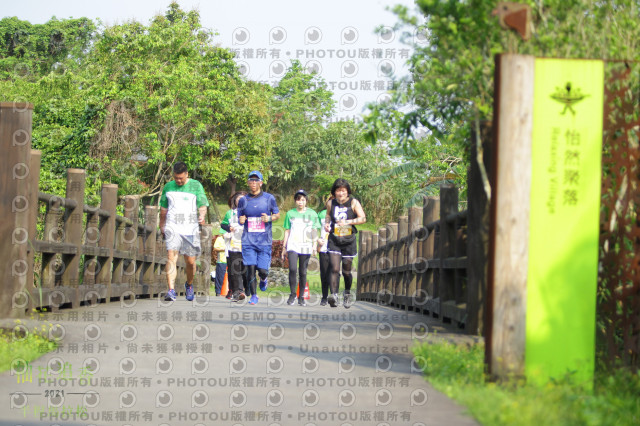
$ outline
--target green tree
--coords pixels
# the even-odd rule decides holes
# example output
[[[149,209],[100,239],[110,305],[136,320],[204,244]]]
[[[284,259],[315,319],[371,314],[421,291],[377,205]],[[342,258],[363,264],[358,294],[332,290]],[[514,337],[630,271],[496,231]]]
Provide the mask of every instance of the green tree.
[[[76,67],[79,59],[83,57],[91,41],[96,28],[93,22],[87,18],[59,20],[54,17],[45,24],[32,24],[14,17],[7,17],[0,20],[0,79],[28,77],[32,82],[52,71],[62,74],[67,67]]]
[[[198,11],[184,12],[173,2],[164,16],[156,16],[148,26],[133,22],[106,28],[96,41],[88,62],[87,73],[96,75],[90,91],[94,97],[99,98],[106,112],[104,124],[99,135],[92,143],[92,155],[104,178],[129,187],[127,192],[156,196],[170,173],[170,166],[178,159],[186,161],[197,177],[213,185],[221,183],[240,171],[231,168],[232,162],[240,160],[247,151],[268,152],[268,92],[242,80],[230,51],[215,46],[212,41],[213,34],[201,26]]]

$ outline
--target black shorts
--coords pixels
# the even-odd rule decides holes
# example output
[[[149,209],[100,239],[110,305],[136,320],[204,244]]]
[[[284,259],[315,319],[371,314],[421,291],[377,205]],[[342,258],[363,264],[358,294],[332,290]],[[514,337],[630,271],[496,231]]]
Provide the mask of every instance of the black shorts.
[[[346,239],[346,241],[338,241],[338,238],[333,235],[334,234],[329,234],[328,243],[327,248],[329,253],[334,254],[339,254],[343,257],[348,257],[352,258],[357,256],[357,238],[354,237]]]

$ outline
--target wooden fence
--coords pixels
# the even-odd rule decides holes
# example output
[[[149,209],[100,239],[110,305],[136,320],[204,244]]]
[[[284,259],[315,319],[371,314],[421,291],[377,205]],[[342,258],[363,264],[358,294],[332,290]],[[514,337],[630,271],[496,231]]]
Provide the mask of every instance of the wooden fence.
[[[0,178],[3,184],[3,196],[6,201],[12,196],[10,228],[6,230],[13,240],[3,264],[12,281],[0,295],[0,316],[21,316],[35,308],[57,309],[141,297],[155,297],[167,291],[165,268],[167,253],[158,225],[159,208],[154,206],[141,206],[136,196],[121,196],[124,215],[118,215],[118,186],[113,184],[103,184],[100,205],[95,207],[84,204],[86,171],[79,169],[69,169],[67,173],[66,196],[62,197],[39,192],[39,176],[41,153],[30,148],[31,120],[31,105],[4,104],[0,106],[0,125],[2,129],[2,145],[14,154],[14,160]],[[203,225],[201,235],[202,253],[194,282],[195,293],[207,294],[210,268],[212,225]],[[177,267],[176,291],[180,292],[182,283],[187,279],[184,260],[180,257]],[[15,180],[21,181],[16,194],[7,194]],[[10,140],[16,141],[17,134],[26,142],[8,144]],[[39,213],[42,204],[46,206],[44,217]],[[5,205],[2,213],[8,213]]]
[[[470,289],[467,271],[469,263],[467,244],[468,227],[467,222],[468,211],[458,211],[458,189],[450,185],[440,187],[440,198],[430,197],[424,199],[423,206],[410,208],[407,216],[401,216],[397,223],[390,223],[379,229],[377,233],[366,231],[360,233],[360,253],[358,271],[358,300],[374,302],[430,315],[466,328],[470,333],[477,334],[478,318],[482,312],[477,290]]]

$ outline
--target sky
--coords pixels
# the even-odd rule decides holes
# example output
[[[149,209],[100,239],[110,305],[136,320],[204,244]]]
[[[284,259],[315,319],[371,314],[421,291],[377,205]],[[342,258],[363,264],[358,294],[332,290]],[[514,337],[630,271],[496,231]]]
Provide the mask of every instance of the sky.
[[[406,62],[413,52],[411,45],[401,42],[402,31],[393,29],[399,20],[387,8],[396,4],[401,4],[414,9],[414,0],[325,0],[321,2],[312,2],[305,0],[273,0],[269,1],[247,0],[177,0],[183,10],[199,10],[203,27],[217,31],[214,43],[234,51],[241,71],[247,78],[275,85],[295,58],[309,69],[317,70],[333,93],[336,104],[336,119],[359,119],[368,102],[384,101],[388,97],[387,90],[392,79],[408,75]],[[18,1],[0,0],[0,17],[14,16],[32,23],[44,23],[54,16],[59,19],[87,17],[112,26],[132,19],[147,24],[154,15],[164,13],[172,0],[120,0],[98,1],[76,0],[24,0]],[[419,44],[425,42],[421,36],[412,33],[408,39]],[[376,28],[383,30],[375,33]]]

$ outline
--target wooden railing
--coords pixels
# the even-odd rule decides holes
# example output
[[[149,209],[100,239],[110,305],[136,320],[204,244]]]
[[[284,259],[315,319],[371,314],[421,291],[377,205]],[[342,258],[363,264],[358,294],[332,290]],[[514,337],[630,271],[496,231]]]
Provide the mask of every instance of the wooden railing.
[[[358,271],[358,300],[369,301],[432,315],[457,324],[462,327],[466,324],[469,308],[477,310],[475,305],[469,306],[467,294],[467,254],[466,247],[467,229],[466,225],[467,211],[458,211],[458,190],[452,186],[442,186],[440,198],[429,197],[424,199],[424,206],[409,208],[407,216],[401,216],[397,223],[389,223],[374,234],[368,231],[360,232],[360,253]]]
[[[12,233],[13,249],[10,254],[12,268],[10,276],[15,278],[12,291],[1,293],[0,300],[12,308],[9,316],[20,316],[35,308],[52,310],[140,297],[155,297],[167,291],[165,268],[167,257],[165,245],[158,228],[159,208],[154,206],[141,206],[138,197],[124,195],[121,199],[124,215],[118,215],[118,186],[113,184],[103,184],[100,206],[85,205],[85,171],[81,169],[68,169],[65,197],[39,192],[39,176],[41,152],[30,149],[30,144],[12,146],[13,150],[22,149],[20,167],[25,167],[23,194],[13,198],[19,203],[12,210],[15,226]],[[199,260],[193,289],[200,294],[208,294],[211,247],[212,225],[203,225],[201,234],[202,254]],[[180,255],[177,267],[176,291],[180,292],[186,279],[185,263]],[[43,218],[40,212],[42,203],[47,206]],[[23,245],[26,250],[19,250]]]

